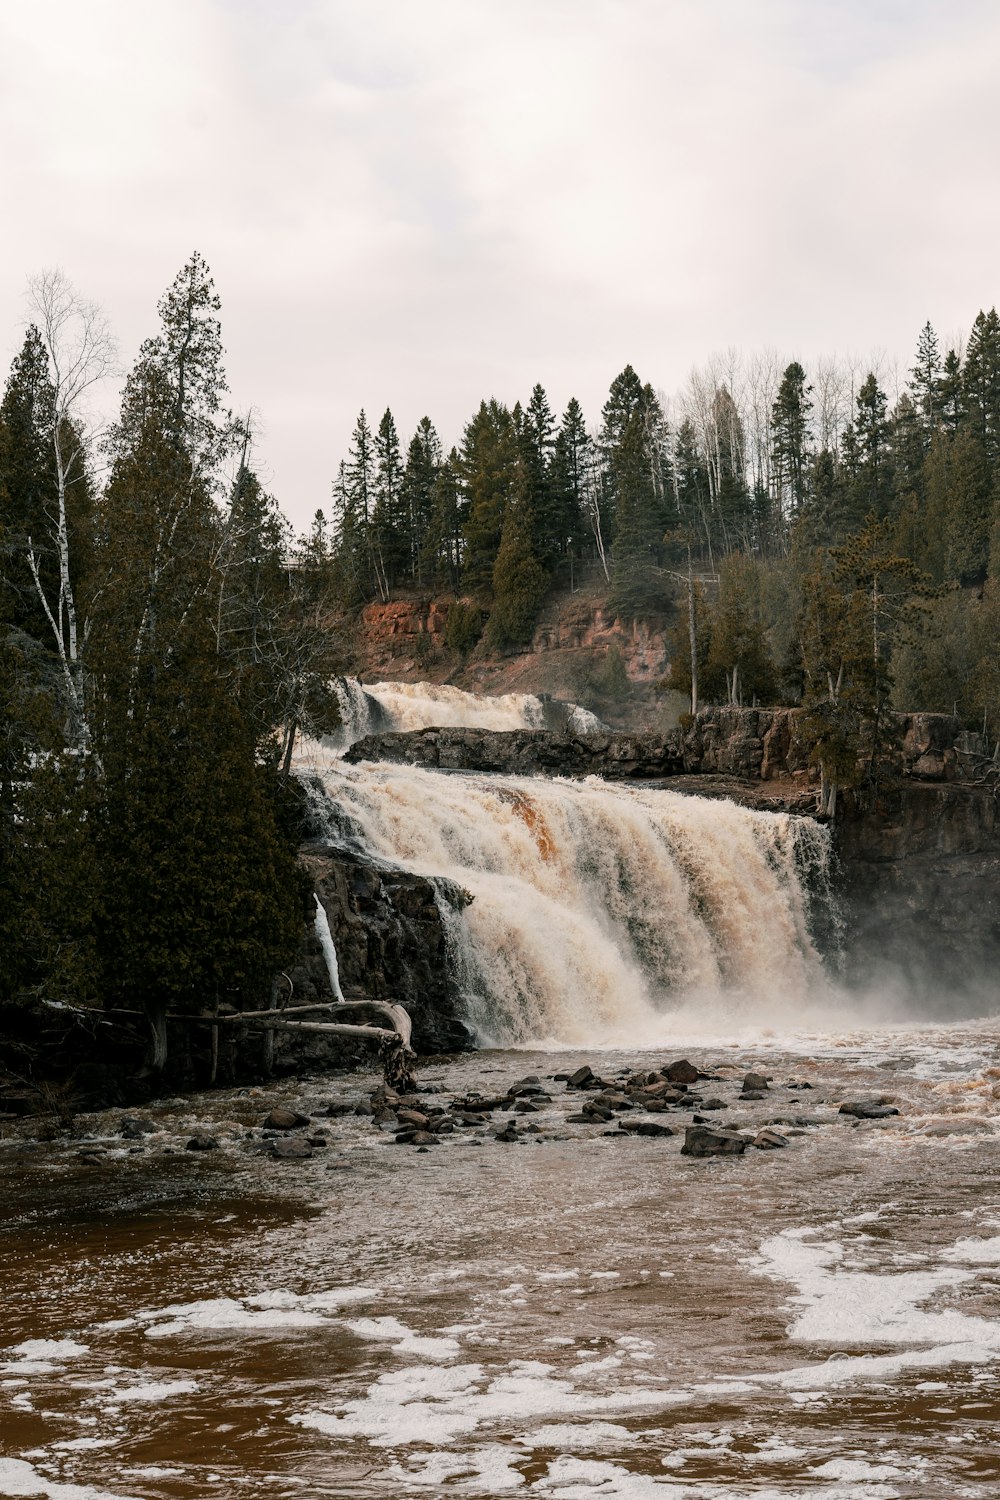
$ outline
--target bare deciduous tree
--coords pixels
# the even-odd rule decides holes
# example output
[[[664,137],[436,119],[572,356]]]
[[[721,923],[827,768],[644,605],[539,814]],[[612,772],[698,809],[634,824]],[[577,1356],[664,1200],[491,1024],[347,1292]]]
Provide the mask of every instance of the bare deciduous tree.
[[[60,269],[42,271],[29,281],[28,299],[48,353],[54,391],[52,437],[56,485],[55,512],[50,515],[49,543],[54,547],[58,568],[58,588],[52,598],[43,585],[39,549],[43,539],[28,538],[28,560],[38,597],[51,627],[63,674],[72,720],[72,736],[78,748],[85,748],[89,741],[84,690],[80,632],[76,603],[68,515],[69,487],[82,480],[86,453],[84,426],[86,397],[93,387],[115,371],[116,343],[101,308],[83,297]]]

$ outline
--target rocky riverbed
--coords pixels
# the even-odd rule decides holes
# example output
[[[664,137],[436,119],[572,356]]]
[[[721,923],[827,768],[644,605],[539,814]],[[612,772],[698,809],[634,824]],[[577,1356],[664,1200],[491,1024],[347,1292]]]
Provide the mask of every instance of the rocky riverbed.
[[[7,1209],[0,1259],[6,1349],[0,1357],[0,1493],[61,1500],[177,1500],[190,1496],[392,1496],[701,1497],[993,1496],[1000,1479],[995,1373],[1000,1337],[995,1300],[1000,1258],[1000,1026],[977,1024],[744,1037],[739,1043],[690,1036],[665,1053],[486,1053],[423,1061],[415,1094],[393,1098],[375,1074],[318,1075],[80,1117],[63,1133],[55,1121],[6,1120],[0,1145],[0,1183]]]

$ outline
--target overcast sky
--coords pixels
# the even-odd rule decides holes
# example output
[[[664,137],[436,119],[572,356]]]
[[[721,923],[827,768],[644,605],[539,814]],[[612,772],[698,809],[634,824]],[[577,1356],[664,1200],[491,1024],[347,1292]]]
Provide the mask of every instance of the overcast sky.
[[[450,446],[483,395],[514,402],[541,380],[558,410],[575,393],[595,421],[612,377],[627,363],[669,393],[715,351],[773,346],[786,358],[887,349],[907,362],[926,318],[944,335],[968,328],[977,310],[1000,298],[1000,7],[995,0],[234,0],[11,0],[0,6],[0,256],[0,355],[5,370],[23,335],[25,277],[54,264],[109,312],[127,365],[156,323],[155,302],[195,247],[209,260],[223,304],[223,330],[233,403],[261,412],[261,464],[281,504],[300,527],[327,498],[360,406],[374,422],[391,405],[405,443],[425,411]]]

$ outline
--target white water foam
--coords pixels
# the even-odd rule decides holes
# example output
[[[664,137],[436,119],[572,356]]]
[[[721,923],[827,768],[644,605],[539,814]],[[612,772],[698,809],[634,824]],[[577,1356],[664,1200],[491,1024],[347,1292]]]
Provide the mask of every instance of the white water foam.
[[[502,732],[551,727],[579,734],[598,732],[606,726],[592,713],[581,706],[519,692],[494,696],[471,693],[446,684],[383,682],[363,685],[355,679],[343,679],[334,684],[344,725],[336,743],[343,748],[363,737],[381,730],[407,732],[432,727],[470,727]]]
[[[975,1280],[976,1271],[948,1266],[894,1273],[842,1268],[846,1248],[835,1241],[811,1242],[816,1229],[788,1230],[765,1241],[755,1268],[761,1274],[793,1284],[798,1290],[789,1300],[797,1310],[788,1333],[792,1340],[842,1349],[852,1347],[907,1346],[899,1353],[836,1357],[821,1364],[747,1378],[799,1389],[822,1389],[859,1379],[866,1381],[890,1379],[908,1370],[991,1363],[1000,1358],[1000,1323],[953,1309],[927,1310],[921,1305],[936,1293]],[[977,1261],[977,1247],[992,1242],[964,1240],[942,1254],[944,1261]],[[985,1257],[979,1264],[994,1264]]]
[[[593,777],[583,782],[431,772],[405,766],[364,764],[326,769],[326,793],[374,856],[463,887],[474,899],[462,912],[446,908],[451,954],[478,1039],[486,1045],[649,1046],[684,1028],[683,1006],[698,1029],[807,1020],[806,996],[823,997],[828,991],[810,929],[811,891],[825,889],[829,856],[829,832],[810,820],[742,808],[730,802],[607,784]]]

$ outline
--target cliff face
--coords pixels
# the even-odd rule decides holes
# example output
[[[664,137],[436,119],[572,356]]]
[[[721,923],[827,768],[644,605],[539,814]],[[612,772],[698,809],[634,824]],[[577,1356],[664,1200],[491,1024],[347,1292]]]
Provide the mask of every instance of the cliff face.
[[[676,695],[658,696],[654,688],[667,671],[668,653],[664,628],[651,623],[619,621],[607,608],[607,588],[600,577],[554,596],[544,608],[529,647],[519,651],[490,652],[481,644],[466,658],[448,648],[447,618],[457,602],[455,595],[405,598],[367,605],[345,635],[349,642],[345,671],[369,682],[382,679],[447,683],[471,691],[497,695],[509,692],[547,694],[579,702],[624,725],[646,729],[675,719],[684,702]],[[610,659],[620,662],[624,680],[618,683],[614,701],[608,702],[605,677]]]

